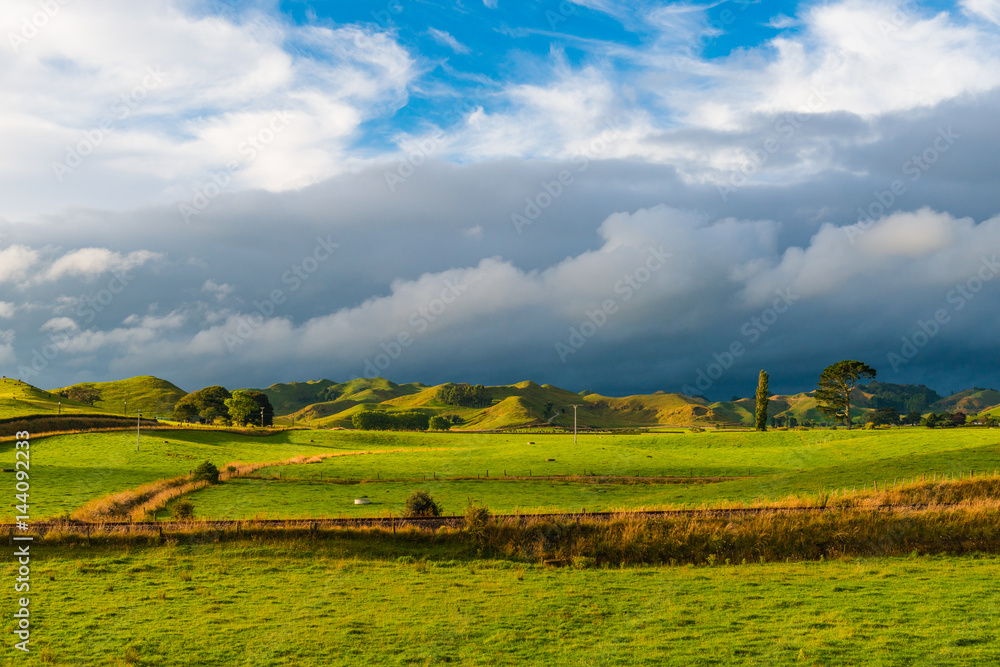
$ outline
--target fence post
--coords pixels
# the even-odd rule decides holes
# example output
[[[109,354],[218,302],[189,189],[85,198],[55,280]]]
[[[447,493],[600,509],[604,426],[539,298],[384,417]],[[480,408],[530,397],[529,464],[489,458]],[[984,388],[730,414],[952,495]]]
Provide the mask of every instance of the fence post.
[[[877,492],[878,492],[877,480],[875,480],[874,483],[874,491]]]

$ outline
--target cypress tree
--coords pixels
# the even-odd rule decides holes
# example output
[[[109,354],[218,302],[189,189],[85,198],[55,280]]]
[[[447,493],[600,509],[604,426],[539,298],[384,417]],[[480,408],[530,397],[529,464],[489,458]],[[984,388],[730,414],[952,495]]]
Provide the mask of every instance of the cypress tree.
[[[769,376],[767,372],[760,370],[758,385],[756,395],[755,420],[755,427],[757,431],[767,431],[766,421],[767,422],[769,397],[768,384]]]

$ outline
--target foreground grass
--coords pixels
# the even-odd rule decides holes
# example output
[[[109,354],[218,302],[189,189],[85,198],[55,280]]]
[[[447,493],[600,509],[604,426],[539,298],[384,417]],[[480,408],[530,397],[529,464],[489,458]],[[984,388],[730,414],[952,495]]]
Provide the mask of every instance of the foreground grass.
[[[386,542],[358,536],[323,540],[218,544],[179,543],[157,548],[47,546],[33,564],[33,653],[28,657],[5,649],[4,665],[110,665],[131,663],[146,665],[428,665],[448,662],[472,665],[949,665],[996,664],[1000,659],[1000,593],[994,584],[1000,574],[1000,557],[924,557],[705,567],[653,567],[575,570],[484,558],[425,540]],[[0,594],[5,609],[13,604],[10,586]],[[14,565],[6,564],[6,577],[14,577]]]

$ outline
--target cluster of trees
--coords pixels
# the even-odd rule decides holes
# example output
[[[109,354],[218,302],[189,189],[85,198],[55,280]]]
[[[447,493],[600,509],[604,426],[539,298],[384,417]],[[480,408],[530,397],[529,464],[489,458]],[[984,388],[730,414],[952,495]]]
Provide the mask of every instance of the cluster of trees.
[[[869,406],[876,409],[883,408],[894,408],[898,414],[913,413],[924,413],[930,405],[942,398],[937,392],[923,385],[918,385],[917,387],[872,381],[863,390],[870,395]]]
[[[237,390],[231,393],[223,387],[217,385],[204,388],[186,395],[179,400],[174,409],[173,418],[178,421],[189,422],[199,422],[211,424],[273,426],[274,409],[265,393],[255,390]],[[261,420],[261,412],[263,408],[263,424]]]
[[[492,397],[486,388],[480,384],[472,386],[465,384],[447,384],[440,389],[437,396],[440,401],[452,405],[475,408],[486,408],[492,404]]]
[[[365,430],[424,431],[430,427],[430,418],[427,414],[419,412],[397,412],[391,413],[379,410],[362,410],[351,417],[352,424],[356,429]]]
[[[793,428],[799,426],[799,423],[797,418],[793,416],[782,416],[776,415],[771,418],[771,425],[776,428],[788,427]]]
[[[58,394],[64,398],[86,404],[91,405],[102,398],[99,390],[93,388],[81,387],[76,387],[60,391]]]
[[[961,412],[950,413],[944,412],[942,413],[931,413],[919,421],[920,425],[932,428],[945,428],[961,426],[967,423],[967,415]]]

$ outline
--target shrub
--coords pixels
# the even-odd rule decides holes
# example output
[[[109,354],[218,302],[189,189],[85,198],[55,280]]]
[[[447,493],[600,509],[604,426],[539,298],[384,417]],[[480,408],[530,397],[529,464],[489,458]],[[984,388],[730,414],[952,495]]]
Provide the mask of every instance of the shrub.
[[[481,544],[485,538],[487,528],[493,518],[487,507],[480,507],[470,504],[465,511],[465,528],[468,535],[475,541]]]
[[[206,481],[212,484],[218,483],[220,474],[218,468],[208,460],[206,460],[195,469],[192,481]]]
[[[427,492],[420,490],[414,490],[405,501],[405,507],[404,516],[410,517],[431,516],[440,516],[442,512],[442,508],[435,502]]]
[[[451,420],[442,416],[432,416],[429,421],[429,430],[445,431],[450,429],[452,424]]]
[[[173,504],[172,511],[172,515],[175,520],[187,520],[193,518],[194,512],[194,506],[191,501],[181,500]]]

